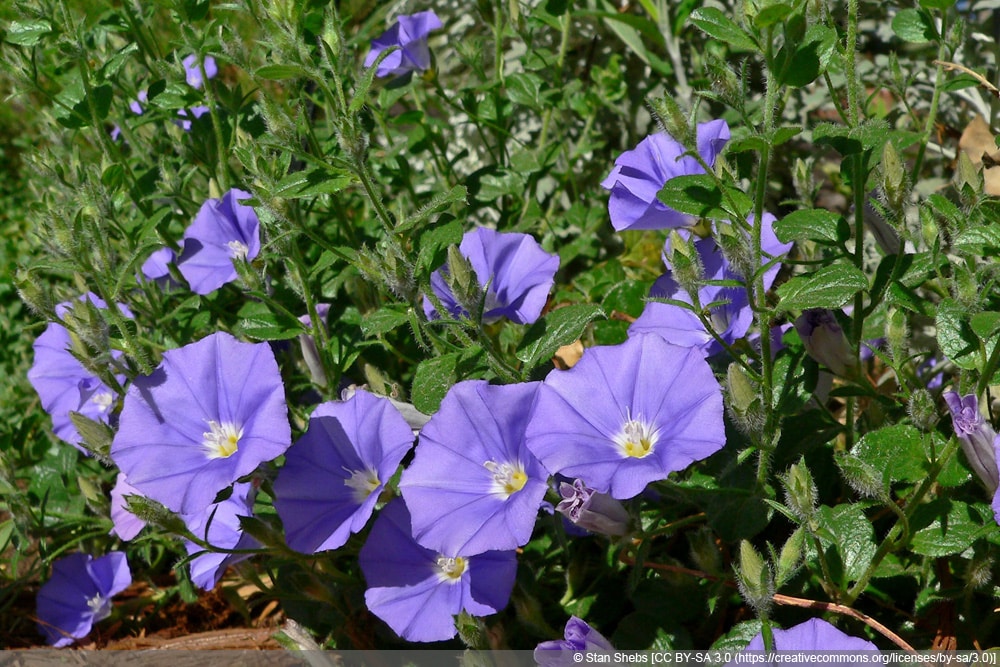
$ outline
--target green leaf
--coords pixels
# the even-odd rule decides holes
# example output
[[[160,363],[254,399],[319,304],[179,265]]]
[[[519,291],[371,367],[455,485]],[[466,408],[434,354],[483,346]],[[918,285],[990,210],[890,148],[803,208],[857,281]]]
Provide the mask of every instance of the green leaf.
[[[293,338],[307,331],[297,318],[281,313],[275,313],[266,304],[254,301],[246,303],[236,314],[240,319],[236,328],[238,332],[249,338],[257,340],[284,340]]]
[[[355,178],[344,171],[334,170],[323,167],[314,167],[307,170],[295,172],[286,176],[277,184],[277,188],[272,194],[277,197],[288,199],[307,197],[323,194],[334,194],[354,183]]]
[[[530,369],[551,358],[558,348],[580,338],[586,325],[595,319],[605,316],[601,308],[594,304],[577,304],[554,310],[541,318],[529,327],[516,353],[517,358],[524,362],[526,369]]]
[[[781,3],[776,3],[765,7],[760,10],[753,19],[754,26],[759,29],[762,29],[780,22],[796,10],[793,6]]]
[[[513,103],[538,111],[542,110],[542,89],[546,84],[538,75],[528,72],[522,72],[513,74],[506,78],[505,83],[506,91],[509,98]]]
[[[926,9],[934,9],[947,10],[956,4],[956,0],[919,0],[920,6]]]
[[[43,36],[51,32],[52,30],[51,24],[43,20],[32,20],[28,21],[13,21],[9,27],[6,36],[6,41],[10,43],[22,46],[33,46],[39,42]]]
[[[867,433],[851,451],[851,455],[865,462],[881,472],[884,482],[888,484],[896,481],[917,482],[926,477],[929,463],[926,458],[923,437],[920,431],[912,426],[898,424]]]
[[[994,255],[1000,250],[1000,225],[994,224],[987,224],[968,228],[960,233],[954,241],[954,248],[967,253],[980,256],[989,254]]]
[[[421,234],[418,241],[419,249],[416,264],[417,269],[422,273],[429,272],[436,269],[444,264],[447,246],[460,243],[463,235],[463,227],[459,220],[452,221],[434,228]]]
[[[961,368],[968,370],[976,369],[979,358],[979,341],[968,321],[968,310],[952,299],[943,299],[939,305],[936,320],[937,338],[941,351],[953,362]]]
[[[459,185],[453,187],[447,192],[438,194],[415,214],[407,218],[396,226],[394,231],[398,233],[404,233],[416,227],[434,215],[443,212],[456,203],[465,203],[467,198],[467,190],[465,186]]]
[[[774,130],[772,145],[776,147],[785,143],[802,132],[802,128],[795,126],[782,126]]]
[[[841,575],[842,587],[846,588],[850,582],[858,580],[870,564],[877,550],[874,537],[874,530],[870,521],[863,512],[860,504],[840,504],[832,508],[828,506],[819,506],[816,516],[818,525],[817,532],[822,542],[835,548],[843,571],[837,574]]]
[[[912,550],[918,554],[931,557],[940,557],[962,553],[991,528],[988,524],[993,521],[992,516],[985,517],[976,507],[957,500],[940,498],[917,508],[911,521],[911,529],[915,530],[911,544]]]
[[[368,337],[375,337],[386,333],[404,324],[409,320],[408,307],[401,305],[388,305],[366,314],[361,323],[362,332]]]
[[[1000,329],[1000,312],[995,312],[991,311],[978,313],[971,318],[970,323],[971,328],[982,341],[987,341],[997,334]]]
[[[824,209],[799,209],[774,222],[773,228],[776,235],[781,242],[812,240],[822,243],[837,244],[844,242],[850,237],[850,228],[843,216]]]
[[[893,32],[904,41],[912,43],[924,43],[934,41],[939,37],[932,18],[926,12],[915,9],[909,8],[900,10],[894,17],[891,24]]]
[[[869,151],[880,151],[883,145],[890,137],[891,133],[888,123],[881,119],[868,119],[855,128],[850,128],[829,123],[820,123],[813,129],[813,139],[816,144],[823,144],[830,145],[843,156],[859,154]]]
[[[258,78],[269,80],[277,80],[301,78],[308,77],[308,73],[304,68],[294,65],[268,65],[257,69],[254,74]]]
[[[849,302],[858,292],[868,288],[868,280],[860,270],[850,264],[840,262],[822,268],[811,274],[794,277],[777,289],[780,298],[779,307],[784,310],[802,310],[810,308],[838,308]]]
[[[685,214],[712,219],[745,219],[752,206],[751,200],[738,188],[724,184],[722,190],[712,177],[706,174],[673,177],[667,181],[658,194],[659,200],[668,207]],[[735,205],[736,211],[724,195],[730,198]]]
[[[756,52],[760,50],[753,38],[741,27],[720,10],[712,7],[702,7],[691,13],[690,21],[708,35],[728,44],[732,49]]]
[[[114,55],[105,62],[100,71],[100,81],[107,81],[116,75],[124,65],[131,55],[139,51],[138,45],[133,42],[122,48]]]
[[[411,389],[411,395],[414,407],[421,412],[429,415],[437,412],[441,402],[447,392],[457,381],[457,369],[460,353],[451,353],[422,361],[417,367]]]

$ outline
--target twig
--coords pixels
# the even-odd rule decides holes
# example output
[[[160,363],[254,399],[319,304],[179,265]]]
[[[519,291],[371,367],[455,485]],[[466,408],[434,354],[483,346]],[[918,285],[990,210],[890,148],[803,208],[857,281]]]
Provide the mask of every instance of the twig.
[[[962,65],[945,61],[938,60],[934,60],[933,64],[940,66],[949,71],[953,71],[958,70],[971,76],[977,80],[980,84],[984,88],[1000,100],[1000,90],[982,75]]]

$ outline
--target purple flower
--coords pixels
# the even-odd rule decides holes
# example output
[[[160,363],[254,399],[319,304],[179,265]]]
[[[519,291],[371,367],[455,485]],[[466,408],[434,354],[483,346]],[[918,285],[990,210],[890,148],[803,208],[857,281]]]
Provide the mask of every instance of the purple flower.
[[[70,351],[73,346],[73,339],[67,327],[53,321],[34,342],[34,363],[28,374],[28,378],[41,400],[42,408],[51,416],[54,434],[89,456],[88,451],[80,445],[82,439],[70,417],[70,412],[77,412],[92,420],[109,423],[112,407],[117,397],[114,392],[80,362]],[[108,305],[93,293],[86,293],[79,300],[87,300],[98,308],[105,309]],[[62,320],[71,310],[73,302],[63,302],[56,307],[56,315]],[[112,350],[109,357],[115,361],[123,355],[119,350]],[[120,304],[118,309],[127,317],[131,318],[133,314]],[[123,375],[115,375],[120,384],[125,380]]]
[[[812,358],[835,374],[844,377],[855,377],[859,372],[858,359],[851,350],[848,341],[833,312],[826,309],[810,309],[803,312],[796,320],[794,324],[807,352]]]
[[[51,577],[40,589],[37,596],[37,606],[38,628],[50,645],[57,647],[67,646],[89,634],[93,624],[107,617],[111,612],[111,598],[131,585],[131,575],[125,554],[116,552],[95,559],[88,554],[74,553],[60,559],[54,563]]]
[[[578,664],[573,657],[573,653],[585,651],[614,651],[614,648],[607,639],[581,619],[572,615],[565,625],[563,640],[553,640],[540,643],[536,648],[533,656],[536,663],[542,667],[568,667],[573,664]]]
[[[554,509],[563,515],[577,527],[596,533],[611,536],[620,537],[627,534],[631,516],[621,503],[608,495],[600,493],[586,486],[583,480],[576,479],[571,483],[561,482],[558,489],[562,499]]]
[[[655,333],[671,344],[696,348],[706,357],[722,352],[722,346],[707,330],[694,312],[679,305],[650,301],[646,305],[641,315],[629,328],[629,333]],[[708,317],[715,332],[729,345],[748,335],[753,322],[753,313],[748,300],[748,293],[745,287],[727,287],[714,284],[705,284],[698,289],[698,300],[702,308],[714,303],[718,304],[708,309]],[[727,260],[713,237],[706,237],[695,241],[693,245],[700,258],[707,281],[735,280],[745,281],[746,277],[742,276]],[[650,297],[671,299],[693,304],[693,299],[673,278],[668,246],[664,256],[668,271],[656,281],[650,291]],[[762,231],[763,266],[770,263],[772,257],[779,257],[788,251],[792,244],[782,244],[773,233],[773,224],[776,219],[771,213],[764,213]],[[764,272],[764,288],[769,290],[781,266],[775,263]]]
[[[438,411],[422,429],[414,460],[402,475],[399,487],[412,516],[414,538],[422,545],[441,552],[473,555],[487,551],[513,549],[528,542],[546,489],[548,473],[524,444],[525,426],[540,383],[494,386],[480,380],[459,382],[449,390]]]
[[[242,531],[239,520],[240,516],[251,517],[253,504],[252,486],[248,483],[238,483],[233,486],[232,496],[193,515],[186,515],[182,517],[192,534],[217,548],[231,550],[253,549],[260,546],[257,540]],[[247,559],[251,555],[207,551],[194,542],[185,541],[185,549],[189,555],[198,554],[189,563],[191,582],[203,589],[212,590],[229,566]]]
[[[209,199],[203,204],[192,223],[185,231],[183,239],[183,251],[177,262],[178,268],[195,293],[205,295],[213,292],[222,286],[237,279],[238,275],[234,265],[234,261],[251,261],[258,255],[260,250],[260,239],[259,220],[254,209],[239,202],[253,196],[243,190],[231,189],[221,199]]]
[[[683,227],[692,224],[692,218],[667,207],[659,201],[658,194],[667,181],[677,176],[703,174],[704,170],[694,157],[684,155],[688,149],[667,134],[662,132],[647,137],[634,148],[619,156],[611,173],[600,185],[610,191],[609,211],[613,227],[616,231]],[[730,136],[729,127],[723,119],[699,124],[697,128],[697,151],[708,165],[712,166]]]
[[[148,101],[148,91],[144,89],[139,91],[137,94],[137,99],[130,102],[129,107],[132,112],[137,115],[143,115],[144,110],[141,104]]]
[[[427,43],[427,36],[432,31],[442,28],[442,23],[433,11],[425,11],[410,15],[401,15],[387,31],[372,41],[371,49],[364,62],[365,67],[371,67],[382,52],[389,48],[398,47],[380,63],[376,72],[377,77],[397,76],[413,71],[423,71],[430,67],[430,54]]]
[[[949,391],[942,394],[951,414],[954,430],[969,463],[991,493],[997,492],[1000,479],[994,445],[997,435],[993,428],[983,417],[979,409],[979,402],[975,393],[961,397],[957,392]]]
[[[164,288],[171,286],[175,284],[170,274],[169,265],[176,263],[176,254],[170,247],[163,247],[150,254],[141,267],[141,272],[145,278],[156,283]]]
[[[285,464],[274,483],[275,507],[284,524],[288,545],[297,551],[309,553],[338,548],[346,542],[350,534],[358,532],[365,526],[386,483],[394,473],[413,443],[413,434],[409,426],[389,401],[359,389],[350,399],[342,402],[327,402],[317,407],[310,417],[308,431],[287,451]]]
[[[311,333],[299,334],[298,339],[304,362],[309,370],[312,381],[319,386],[326,386],[327,379],[316,340]],[[330,305],[321,303],[315,306],[317,314],[320,320],[320,324],[324,329],[328,327],[327,323]],[[299,317],[299,321],[307,328],[313,328],[311,317],[307,314]]]
[[[697,350],[670,345],[657,336],[639,333],[618,346],[590,348],[571,370],[550,372],[540,390],[526,432],[527,446],[551,472],[582,479],[587,486],[618,499],[628,499],[642,492],[645,486],[710,455],[725,446],[722,393],[710,367]]]
[[[459,248],[460,254],[468,260],[482,289],[486,290],[483,321],[492,321],[503,317],[520,324],[534,323],[540,316],[554,282],[554,277],[559,267],[559,258],[544,251],[530,235],[518,233],[502,233],[488,228],[480,227],[465,234]],[[469,314],[457,300],[445,280],[447,268],[443,267],[433,273],[431,279],[432,289],[453,317]],[[439,315],[429,300],[424,297],[424,310],[428,319],[437,319]]]
[[[779,651],[878,651],[878,647],[870,641],[848,635],[824,620],[814,618],[785,630],[775,628],[773,632],[774,650]],[[758,634],[746,647],[745,651],[765,651],[763,635]],[[834,660],[833,664],[842,664]],[[771,665],[770,661],[764,663]]]
[[[111,533],[116,535],[120,540],[128,541],[134,538],[146,525],[145,521],[128,511],[125,496],[130,495],[142,495],[139,490],[129,484],[125,475],[119,472],[116,479],[116,485],[110,492],[111,502],[110,514],[113,524]]]
[[[490,552],[470,556],[463,553],[438,553],[416,544],[411,535],[410,516],[404,501],[396,499],[381,511],[359,556],[359,563],[369,587],[364,596],[369,610],[388,624],[399,636],[410,641],[426,642],[450,639],[457,634],[453,616],[463,611],[475,616],[494,614],[506,605],[513,587],[517,564],[514,551]]]
[[[193,120],[189,119],[188,109],[179,109],[177,115],[185,119],[183,120],[175,121],[177,125],[181,127],[186,132],[191,132]],[[210,112],[209,107],[202,105],[191,107],[190,114],[193,119],[197,119]]]
[[[165,352],[161,363],[153,374],[136,378],[126,393],[118,431],[111,447],[112,458],[134,487],[143,494],[180,514],[193,514],[209,507],[217,493],[251,472],[262,462],[274,459],[289,447],[291,438],[280,371],[269,344],[241,343],[228,334],[219,332],[178,349]]]
[[[194,53],[184,58],[182,62],[185,73],[187,83],[194,88],[199,89],[204,85],[201,68],[197,57]],[[216,61],[212,56],[206,56],[203,63],[205,78],[214,78],[218,72]]]

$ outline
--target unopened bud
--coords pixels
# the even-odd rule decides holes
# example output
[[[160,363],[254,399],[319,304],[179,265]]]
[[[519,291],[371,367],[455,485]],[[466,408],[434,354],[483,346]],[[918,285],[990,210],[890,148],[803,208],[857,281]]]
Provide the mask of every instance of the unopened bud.
[[[909,194],[908,177],[898,153],[890,140],[884,144],[881,167],[882,185],[882,190],[885,196],[886,204],[895,216],[901,215]]]
[[[835,374],[847,378],[854,378],[860,374],[859,361],[851,350],[848,341],[833,312],[826,309],[810,309],[803,312],[794,324],[807,352],[813,359],[822,364]]]
[[[43,288],[43,284],[34,271],[20,268],[15,273],[14,280],[15,286],[22,301],[35,313],[41,315],[46,315],[53,312],[54,305],[47,290]]]
[[[790,466],[786,475],[782,480],[784,484],[786,504],[801,521],[809,521],[815,512],[818,496],[818,492],[810,471],[806,465],[804,458],[800,458],[799,462]]]
[[[760,399],[757,383],[748,376],[746,370],[739,364],[733,361],[728,368],[727,375],[727,390],[726,394],[730,415],[743,432],[751,436],[759,434],[764,422],[763,405]]]
[[[710,528],[703,526],[698,530],[689,533],[689,541],[691,558],[699,569],[710,574],[716,575],[722,573],[722,558],[715,534]]]
[[[732,268],[743,277],[748,280],[753,276],[754,266],[750,256],[750,248],[746,235],[733,224],[720,222],[716,226],[717,232],[715,239]],[[750,219],[752,225],[752,215]]]
[[[613,537],[625,536],[629,531],[630,515],[620,502],[608,495],[587,487],[582,479],[575,479],[572,484],[564,482],[560,484],[559,490],[562,500],[557,504],[555,509],[575,525],[589,531]]]
[[[676,230],[671,230],[665,251],[668,255],[673,278],[682,289],[690,295],[698,294],[700,284],[704,277],[699,254],[690,239],[686,238]]]
[[[769,567],[748,540],[743,540],[740,545],[740,562],[735,574],[740,592],[746,602],[760,615],[768,616],[770,610],[774,593],[774,584]]]
[[[463,611],[455,617],[455,622],[459,637],[468,648],[475,650],[486,650],[491,648],[488,643],[488,631],[483,621],[465,611]]]
[[[933,397],[929,391],[922,388],[918,388],[912,392],[907,406],[909,415],[914,425],[918,428],[926,432],[930,432],[935,428],[938,421],[938,417],[936,405]]]
[[[111,465],[110,448],[114,434],[111,428],[105,423],[93,420],[76,411],[69,411],[69,418],[78,432],[82,440],[79,444],[105,465]],[[81,404],[85,404],[90,400],[93,390],[89,394],[85,394],[86,389],[81,385]],[[80,385],[87,381],[83,380]]]
[[[685,114],[672,96],[666,95],[659,98],[652,100],[651,104],[656,115],[670,136],[686,147],[695,146],[697,142],[695,130],[691,127]]]
[[[887,501],[889,497],[883,473],[867,462],[856,456],[849,454],[844,454],[836,457],[836,462],[841,471],[842,475],[849,485],[862,497],[874,498]]]
[[[126,510],[150,526],[155,526],[173,534],[183,534],[187,533],[187,527],[183,520],[164,506],[156,501],[139,495],[125,495]]]
[[[327,382],[325,367],[322,361],[315,337],[311,334],[299,334],[298,339],[304,362],[308,370],[313,383],[320,387],[326,386]],[[317,326],[327,327],[327,318],[330,308],[330,304],[316,304],[316,310],[320,320]],[[300,317],[299,321],[308,328],[313,328],[311,318],[308,314]]]
[[[948,391],[942,394],[951,414],[955,433],[959,440],[967,460],[990,494],[996,493],[1000,480],[994,447],[998,436],[994,429],[983,417],[979,409],[978,397],[974,394],[959,397],[958,392]]]
[[[795,573],[798,569],[803,553],[803,549],[805,541],[805,531],[803,527],[799,527],[792,534],[782,547],[777,564],[776,583],[776,587],[780,589]]]
[[[907,358],[909,336],[907,315],[903,309],[890,309],[887,319],[885,331],[888,345],[893,358],[899,364]]]

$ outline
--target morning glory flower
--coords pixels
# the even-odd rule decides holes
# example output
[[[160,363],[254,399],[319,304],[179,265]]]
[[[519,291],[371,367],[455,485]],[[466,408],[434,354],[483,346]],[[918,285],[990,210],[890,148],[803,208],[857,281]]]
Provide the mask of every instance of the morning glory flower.
[[[210,505],[207,509],[193,515],[181,515],[191,533],[213,546],[223,549],[253,549],[260,546],[257,540],[242,531],[239,520],[240,516],[251,517],[253,504],[252,484],[248,483],[238,483],[233,486],[232,495],[224,501]],[[205,590],[212,590],[229,566],[247,559],[250,555],[208,551],[194,542],[185,541],[185,549],[189,555],[198,554],[189,563],[190,578],[194,584]]]
[[[187,83],[194,88],[199,89],[203,86],[204,81],[198,59],[194,53],[185,57],[182,62],[185,73]],[[203,63],[205,77],[210,79],[215,77],[218,72],[217,64],[215,60],[212,56],[206,56]]]
[[[602,187],[610,191],[609,212],[613,228],[618,231],[629,230],[676,228],[692,225],[692,218],[667,207],[658,200],[658,191],[671,179],[677,176],[704,174],[704,170],[694,157],[686,156],[687,148],[663,131],[643,139],[634,149],[625,152],[618,157],[610,175],[601,183]],[[713,166],[717,157],[732,135],[725,120],[714,120],[697,125],[697,151],[709,166]]]
[[[471,556],[460,552],[439,553],[421,546],[412,538],[409,512],[403,500],[397,499],[388,504],[380,513],[359,556],[359,563],[369,587],[365,594],[365,601],[370,611],[388,624],[399,636],[410,641],[426,642],[450,639],[458,634],[452,617],[464,611],[474,616],[485,616],[495,613],[506,606],[514,583],[517,565],[514,551],[490,552]]]
[[[190,119],[187,109],[179,109],[177,115],[185,119],[176,121],[174,122],[186,132],[190,132],[192,128],[193,119],[197,119],[210,112],[209,107],[202,105],[198,105],[190,108]]]
[[[777,628],[773,629],[774,651],[878,651],[878,647],[870,641],[848,635],[822,619],[814,618],[785,630]],[[762,633],[758,635],[743,650],[764,652],[765,647]],[[833,664],[855,664],[854,661],[832,661]],[[770,660],[763,663],[770,665]]]
[[[679,305],[650,301],[646,305],[641,315],[629,328],[630,333],[655,333],[671,344],[696,348],[706,356],[711,356],[723,351],[723,347],[706,329],[695,313]],[[729,287],[706,283],[698,289],[698,301],[703,308],[713,303],[719,304],[708,309],[708,318],[719,337],[729,345],[748,335],[753,322],[753,314],[745,287]],[[693,244],[704,270],[705,280],[710,281],[734,280],[742,281],[746,279],[728,261],[712,236],[695,240]],[[650,291],[650,297],[671,299],[693,304],[693,299],[673,278],[668,248],[663,257],[669,270],[655,282]],[[792,243],[782,244],[773,232],[774,215],[766,212],[763,217],[762,234],[763,265],[788,252]],[[775,263],[764,272],[764,288],[769,290],[781,266]]]
[[[351,534],[361,531],[371,516],[385,483],[395,472],[413,442],[413,434],[409,426],[388,400],[358,389],[347,401],[322,403],[311,415],[307,432],[287,451],[285,464],[274,483],[275,507],[284,524],[288,545],[297,551],[309,554],[342,546]]]
[[[176,263],[176,254],[170,247],[164,247],[151,253],[144,262],[141,268],[141,272],[146,279],[156,283],[163,288],[170,287],[176,285],[171,276],[168,265]]]
[[[586,651],[606,651],[610,652],[615,650],[607,639],[583,620],[575,616],[571,616],[567,622],[564,631],[564,639],[547,641],[538,644],[533,655],[535,662],[542,667],[560,667],[578,663],[573,657],[574,653]]]
[[[954,431],[959,440],[967,461],[991,493],[996,493],[1000,480],[994,445],[997,434],[991,425],[982,415],[979,409],[979,400],[975,394],[960,396],[957,392],[949,391],[942,394],[951,414]]]
[[[531,324],[539,318],[544,307],[559,267],[559,256],[546,253],[530,235],[510,232],[505,233],[481,227],[465,234],[459,248],[460,254],[469,261],[480,287],[486,291],[483,320],[489,322],[503,317],[520,324]],[[445,279],[448,267],[442,267],[431,275],[431,288],[454,318],[469,314],[456,299]],[[440,316],[429,300],[424,297],[424,311],[429,320]]]
[[[132,580],[125,553],[114,552],[95,559],[88,554],[76,553],[64,557],[54,562],[51,577],[40,589],[37,596],[38,629],[46,638],[47,643],[56,647],[68,646],[76,640],[87,636],[95,623],[109,616],[111,612],[111,598],[128,587]]]
[[[184,232],[183,251],[176,265],[195,293],[206,295],[237,279],[238,275],[233,262],[253,260],[260,252],[260,226],[258,216],[252,208],[239,202],[251,198],[250,194],[242,190],[231,189],[220,199],[209,199],[203,204],[192,223]]]
[[[562,499],[554,508],[577,527],[591,532],[610,536],[619,537],[627,534],[631,517],[623,505],[617,500],[606,494],[596,492],[579,479],[575,479],[572,483],[563,482],[559,483],[559,492]]]
[[[71,444],[86,455],[90,453],[81,445],[82,439],[70,417],[70,412],[77,412],[94,421],[109,423],[112,408],[117,397],[114,391],[106,385],[80,362],[70,351],[73,346],[72,334],[62,323],[54,322],[49,324],[33,345],[34,353],[34,363],[28,374],[28,378],[40,398],[42,407],[51,417],[54,435]],[[107,304],[93,293],[88,293],[79,298],[87,300],[98,308],[105,309]],[[62,320],[71,310],[73,302],[63,302],[56,307],[56,315]],[[115,361],[123,355],[119,350],[112,350],[109,357]],[[122,305],[118,305],[119,310],[127,317],[132,318],[132,313]],[[115,375],[120,384],[125,382],[124,375]]]
[[[547,487],[548,473],[524,444],[524,430],[540,383],[529,383],[495,386],[481,380],[459,382],[449,390],[438,411],[422,429],[414,460],[402,475],[399,487],[412,516],[413,536],[423,546],[445,553],[478,554],[486,551],[513,549],[528,542]]]
[[[147,522],[128,511],[125,496],[130,495],[143,495],[136,488],[129,484],[125,475],[119,472],[116,479],[116,484],[110,493],[111,504],[110,513],[113,524],[111,532],[123,541],[131,541],[145,526]]]
[[[697,350],[670,345],[657,336],[638,333],[621,345],[590,348],[571,370],[550,372],[541,387],[526,432],[527,446],[551,472],[582,480],[589,487],[618,499],[628,499],[642,492],[648,483],[658,481],[721,449],[725,443],[722,391],[710,367]]]
[[[401,15],[387,31],[372,41],[371,49],[364,62],[365,67],[371,67],[384,50],[391,48],[398,47],[380,63],[376,72],[377,77],[397,76],[413,71],[427,70],[431,64],[427,38],[430,32],[442,28],[442,23],[433,11],[425,11],[410,15]]]
[[[241,343],[227,333],[218,332],[184,347],[165,352],[161,363],[152,375],[137,377],[126,393],[118,431],[111,446],[111,457],[135,488],[144,495],[181,514],[194,514],[211,505],[217,493],[254,470],[261,462],[269,461],[284,453],[291,443],[283,385],[275,357],[268,343]]]

